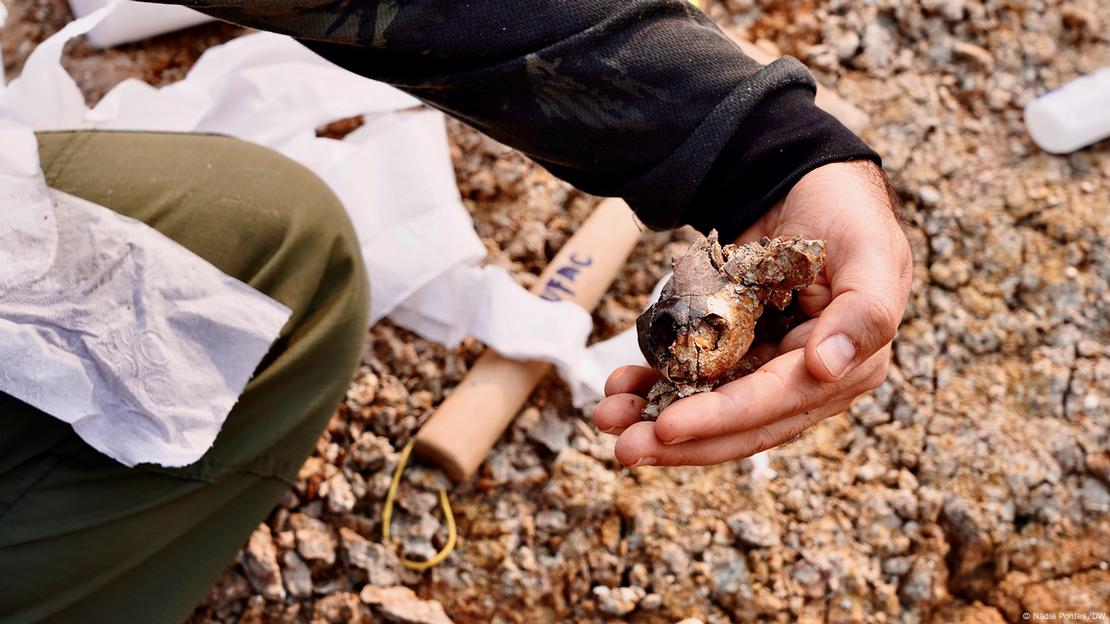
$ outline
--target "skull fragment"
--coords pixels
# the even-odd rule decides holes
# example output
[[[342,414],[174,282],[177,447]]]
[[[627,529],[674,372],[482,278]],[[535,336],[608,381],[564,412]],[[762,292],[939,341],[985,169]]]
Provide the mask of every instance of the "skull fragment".
[[[803,318],[796,305],[792,305],[794,292],[813,283],[825,262],[825,242],[798,237],[769,239],[747,244],[720,246],[715,230],[706,238],[695,244],[674,263],[674,274],[663,288],[659,301],[647,309],[636,321],[640,348],[647,360],[664,378],[651,391],[644,417],[652,420],[671,402],[681,397],[707,390],[753,371],[759,364],[746,356],[754,341],[778,340]]]

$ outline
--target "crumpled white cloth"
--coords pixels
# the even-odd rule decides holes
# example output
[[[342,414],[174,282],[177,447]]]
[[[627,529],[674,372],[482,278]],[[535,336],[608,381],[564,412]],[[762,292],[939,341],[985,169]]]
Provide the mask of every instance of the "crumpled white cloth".
[[[30,129],[0,119],[0,194],[5,221],[0,233],[0,390],[73,425],[75,431],[95,448],[127,465],[152,461],[168,466],[182,466],[197,460],[211,444],[253,372],[291,314],[289,309],[234,279],[150,227],[95,204],[47,188],[38,168],[36,142]]]
[[[28,59],[21,77],[0,93],[0,117],[36,130],[83,128],[222,133],[264,145],[298,161],[319,175],[343,202],[357,231],[372,289],[371,316],[374,321],[385,317],[430,339],[452,345],[470,334],[508,357],[546,360],[556,365],[581,406],[600,399],[606,375],[617,365],[643,362],[631,332],[589,348],[585,347],[592,323],[588,313],[570,302],[548,302],[525,291],[502,269],[481,265],[486,252],[458,195],[448,151],[443,116],[392,87],[359,77],[328,63],[287,37],[263,33],[243,37],[206,51],[183,81],[158,89],[137,80],[123,81],[90,110],[59,62],[64,41],[92,27],[112,9],[108,7],[71,24],[39,46]],[[366,124],[340,141],[317,137],[314,129],[334,120],[363,114]],[[173,465],[181,460],[156,446],[109,452],[113,457]],[[196,423],[164,420],[164,429],[171,433],[186,431]],[[197,435],[191,449],[198,457],[209,446]],[[3,202],[8,213],[26,211],[29,204]],[[112,419],[100,419],[106,433]],[[189,397],[181,393],[173,398],[187,403]]]

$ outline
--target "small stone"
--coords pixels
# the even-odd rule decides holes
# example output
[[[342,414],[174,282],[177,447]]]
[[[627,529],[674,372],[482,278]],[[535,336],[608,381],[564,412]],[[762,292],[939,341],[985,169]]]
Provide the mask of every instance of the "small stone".
[[[554,507],[560,507],[570,514],[591,515],[599,514],[612,508],[618,485],[618,481],[616,475],[595,459],[567,447],[560,451],[553,464],[551,477],[542,494],[545,501]]]
[[[924,185],[918,189],[918,196],[924,206],[934,206],[938,204],[941,198],[939,190],[935,187],[930,185]]]
[[[273,542],[269,526],[264,523],[258,526],[251,535],[243,552],[242,563],[247,578],[250,583],[266,600],[277,602],[284,600],[286,595],[285,589],[282,585],[282,576],[276,560],[277,552]]]
[[[266,600],[260,595],[253,595],[248,598],[246,607],[238,619],[237,624],[266,624]]]
[[[994,65],[994,58],[988,51],[980,46],[964,41],[955,41],[952,45],[953,52],[957,55],[972,61],[983,69],[988,70],[992,69]]]
[[[336,540],[328,526],[324,523],[303,513],[295,513],[290,516],[289,523],[294,532],[297,542],[297,550],[302,557],[309,560],[318,560],[330,565],[334,563],[335,557]]]
[[[813,599],[818,599],[824,596],[827,584],[826,581],[819,571],[811,564],[805,560],[801,560],[793,565],[791,571],[791,577],[801,590],[806,597]]]
[[[646,595],[645,590],[641,587],[622,587],[614,589],[604,586],[595,586],[593,592],[598,601],[598,608],[607,615],[622,616],[632,612]]]
[[[1097,409],[1099,406],[1100,401],[1098,395],[1093,393],[1089,393],[1084,397],[1083,404],[1083,409],[1088,412],[1091,412]]]
[[[382,377],[381,381],[382,383],[376,397],[378,401],[386,405],[402,405],[407,402],[409,395],[408,391],[403,383],[398,379],[390,374]]]
[[[435,508],[438,502],[437,496],[430,492],[424,491],[411,487],[404,486],[400,488],[396,501],[401,508],[415,515],[426,514]]]
[[[1094,515],[1110,513],[1110,492],[1104,484],[1094,478],[1088,477],[1084,480],[1080,490],[1081,502],[1084,510]]]
[[[395,585],[399,582],[399,574],[401,567],[400,559],[392,549],[385,545],[370,541],[352,530],[342,527],[339,530],[341,542],[349,564],[355,567],[366,571],[369,584],[384,587]]]
[[[373,621],[372,616],[356,595],[350,592],[336,592],[319,599],[314,606],[312,620],[314,624],[369,624]]]
[[[377,436],[370,432],[362,432],[347,453],[351,462],[361,470],[367,472],[378,472],[384,467],[387,461],[397,455],[387,439]],[[381,475],[386,477],[388,480],[388,475]]]
[[[569,527],[566,514],[562,510],[555,509],[541,511],[535,515],[535,524],[538,529],[554,534],[561,534],[566,532]]]
[[[1085,456],[1085,464],[1088,471],[1100,479],[1103,483],[1110,484],[1110,453],[1103,452],[1099,453],[1090,453]]]
[[[416,521],[406,525],[404,529],[405,533],[411,536],[430,540],[439,532],[441,525],[439,521],[435,517],[428,513],[424,513],[419,516]]]
[[[856,472],[856,477],[859,481],[866,482],[874,481],[884,475],[886,471],[886,467],[882,464],[878,462],[870,462],[858,468]]]
[[[714,583],[713,596],[720,598],[737,594],[747,584],[748,568],[743,554],[732,546],[718,545],[712,545],[703,554],[704,561],[710,565],[711,572]]]
[[[553,453],[557,453],[567,446],[569,438],[573,430],[572,424],[553,412],[545,410],[535,425],[527,430],[529,439],[541,444]]]
[[[677,578],[684,578],[689,575],[691,566],[690,557],[682,547],[673,542],[668,542],[663,544],[659,555],[659,559]]]
[[[742,543],[760,548],[769,548],[780,545],[780,538],[778,529],[772,521],[766,517],[750,511],[742,511],[728,518],[727,523],[735,538]]]
[[[899,594],[903,601],[917,609],[924,609],[934,604],[945,595],[947,577],[945,564],[935,554],[926,554],[916,558],[913,563],[908,574],[903,581],[899,590]]]
[[[340,471],[328,480],[329,487],[328,490],[327,501],[329,510],[334,513],[344,513],[352,511],[356,502],[356,498],[348,481]]]
[[[373,500],[382,500],[387,494],[392,482],[391,476],[383,472],[379,472],[371,477],[366,483],[367,496]]]
[[[389,621],[401,624],[452,624],[451,620],[446,614],[440,602],[420,599],[409,587],[399,586],[383,588],[367,585],[361,590],[360,597],[362,602],[376,606],[381,615]]]
[[[884,560],[882,564],[882,569],[885,574],[896,576],[901,576],[907,573],[910,569],[912,562],[911,558],[907,557],[893,557]]]
[[[657,593],[649,593],[640,601],[639,606],[640,610],[650,611],[660,609],[663,605],[663,599],[661,595]]]
[[[434,557],[437,551],[429,539],[412,536],[405,536],[401,542],[401,549],[406,559],[418,561],[426,561]]]
[[[313,591],[313,584],[310,571],[304,561],[295,551],[289,550],[283,554],[282,561],[284,565],[283,574],[284,584],[290,595],[299,598],[305,598],[311,596]]]
[[[843,61],[851,58],[856,55],[860,48],[861,40],[857,32],[853,30],[846,29],[838,31],[831,39],[830,44],[835,51],[839,60]]]
[[[876,21],[871,21],[865,26],[862,38],[862,53],[858,61],[863,67],[880,72],[889,69],[895,56],[896,40],[890,28],[883,25]]]

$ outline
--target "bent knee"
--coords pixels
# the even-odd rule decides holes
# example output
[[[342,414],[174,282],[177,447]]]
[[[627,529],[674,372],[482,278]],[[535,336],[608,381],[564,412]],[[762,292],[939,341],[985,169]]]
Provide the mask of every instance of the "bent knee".
[[[369,307],[369,284],[365,271],[358,239],[344,206],[328,185],[305,166],[269,149],[240,141],[235,151],[249,153],[243,160],[251,163],[247,173],[257,191],[252,193],[245,211],[259,222],[253,233],[255,252],[259,254],[257,271],[246,281],[292,308],[294,323],[312,318],[322,313],[339,319],[353,331],[365,332]]]
[[[355,244],[357,240],[344,206],[326,183],[305,166],[271,149],[244,141],[220,137],[226,143],[218,153],[212,168],[223,168],[229,172],[228,180],[233,186],[221,194],[228,200],[225,208],[242,222],[253,243],[274,251],[286,246],[324,250],[339,242]]]

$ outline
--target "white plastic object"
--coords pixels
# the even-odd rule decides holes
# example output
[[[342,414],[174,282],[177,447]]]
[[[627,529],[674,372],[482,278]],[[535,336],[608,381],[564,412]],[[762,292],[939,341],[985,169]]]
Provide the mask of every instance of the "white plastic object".
[[[1024,112],[1024,120],[1029,133],[1036,144],[1048,153],[1061,154],[1073,152],[1110,136],[1110,66],[1068,82],[1057,89],[1039,97],[1027,105]]]
[[[90,32],[86,35],[89,42],[96,47],[104,48],[140,40],[210,21],[212,18],[191,9],[175,5],[155,4],[128,0],[119,4],[112,13]],[[68,0],[76,17],[81,18],[108,4],[110,0]]]

